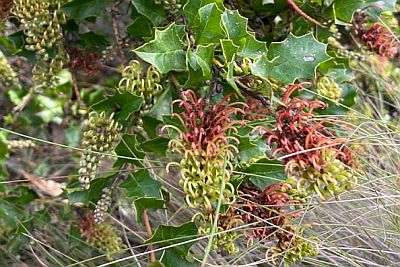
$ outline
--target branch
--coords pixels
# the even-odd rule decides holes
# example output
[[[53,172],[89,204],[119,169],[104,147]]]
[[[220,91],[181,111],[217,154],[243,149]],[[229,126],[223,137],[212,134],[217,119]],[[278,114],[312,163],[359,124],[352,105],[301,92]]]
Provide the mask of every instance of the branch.
[[[287,0],[288,4],[300,15],[310,22],[319,26],[323,28],[327,28],[327,27],[323,25],[314,19],[312,18],[301,10],[293,1],[294,0]]]

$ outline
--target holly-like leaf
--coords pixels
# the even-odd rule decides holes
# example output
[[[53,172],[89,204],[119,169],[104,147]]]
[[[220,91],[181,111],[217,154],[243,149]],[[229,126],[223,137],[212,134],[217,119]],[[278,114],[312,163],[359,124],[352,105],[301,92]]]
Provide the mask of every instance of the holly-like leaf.
[[[100,16],[105,12],[106,8],[111,1],[109,0],[74,0],[67,3],[61,7],[62,10],[67,16],[79,21],[89,17],[93,17]]]
[[[238,150],[240,151],[238,156],[241,163],[247,163],[254,159],[260,158],[264,156],[267,150],[268,152],[269,148],[263,140],[252,141],[249,137],[239,137],[239,143],[237,146]]]
[[[179,226],[175,226],[163,225],[158,226],[152,237],[145,242],[147,244],[158,242],[159,246],[166,246],[183,242],[188,241],[197,237],[197,228],[194,222],[189,222]],[[179,255],[186,257],[190,248],[193,244],[193,242],[189,242],[191,243],[186,243],[181,245],[169,248]]]
[[[264,42],[258,41],[253,35],[249,35],[246,37],[239,41],[239,50],[238,55],[242,57],[247,57],[251,59],[254,59],[263,55],[267,55],[268,49],[267,51],[266,43]]]
[[[169,139],[164,137],[159,137],[149,140],[146,141],[140,144],[140,148],[144,151],[146,152],[155,153],[161,156],[166,156],[166,151],[167,153],[168,147]]]
[[[166,89],[157,99],[157,100],[146,115],[152,117],[161,121],[163,116],[170,115],[172,110],[171,105],[172,98],[170,89]]]
[[[140,136],[136,135],[124,134],[120,142],[115,148],[115,152],[118,156],[118,160],[114,163],[114,167],[119,167],[123,165],[125,163],[132,163],[136,165],[136,166],[143,167],[142,160],[143,159],[145,155],[142,151],[138,150],[138,139],[142,139]]]
[[[251,66],[251,70],[253,74],[264,78],[272,78],[283,83],[293,83],[296,79],[303,78],[312,78],[315,74],[316,69],[319,64],[330,58],[326,53],[327,45],[319,42],[310,34],[297,37],[291,34],[282,42],[272,43],[268,51],[268,55],[259,57]]]
[[[160,190],[161,188],[161,183],[157,181],[152,178],[147,170],[140,170],[131,174],[121,183],[120,188],[126,189],[126,195],[129,197],[148,197],[161,198]]]
[[[105,112],[115,111],[114,119],[119,122],[126,122],[130,115],[138,111],[143,103],[143,98],[141,97],[130,94],[121,94],[117,92],[115,94],[93,105],[91,109],[98,111],[107,111]]]
[[[156,26],[162,25],[165,21],[166,20],[166,16],[165,11],[162,5],[156,5],[154,1],[150,0],[131,0],[131,2],[136,9],[138,13],[142,14],[144,16],[149,20]]]
[[[190,27],[193,28],[193,26],[197,26],[199,23],[199,12],[198,14],[199,9],[210,3],[215,3],[220,10],[224,10],[224,7],[223,0],[188,0],[186,4],[184,5],[183,10],[186,18]]]
[[[136,210],[136,219],[138,223],[142,223],[143,225],[143,212],[146,210],[154,211],[158,209],[163,209],[165,204],[165,200],[151,197],[141,197],[143,198],[136,199],[134,203]]]
[[[198,10],[199,18],[199,23],[197,27],[192,27],[195,34],[196,43],[198,44],[207,45],[211,43],[219,43],[219,40],[225,38],[225,33],[221,26],[221,16],[222,12],[214,2],[203,7]]]
[[[352,19],[354,12],[369,6],[373,7],[374,11],[379,10],[378,14],[384,11],[396,11],[396,0],[383,0],[385,1],[377,0],[334,0],[334,9],[336,17],[341,20],[349,23]],[[380,7],[382,8],[375,8]]]
[[[233,41],[235,45],[239,45],[240,41],[244,38],[246,38],[248,34],[247,29],[247,18],[241,16],[237,10],[231,11],[233,10],[226,10],[222,15],[222,23],[227,34],[228,39],[232,40]]]
[[[245,178],[250,180],[254,184],[262,189],[264,189],[269,185],[286,179],[286,175],[284,169],[284,167],[280,161],[276,160],[272,160],[266,158],[258,160],[242,171],[246,174]]]
[[[166,267],[178,267],[176,266],[183,267],[198,267],[198,263],[194,262],[190,262],[184,257],[178,254],[174,251],[170,249],[166,249],[168,250],[162,251],[162,262],[165,266]]]
[[[153,65],[162,73],[167,73],[170,71],[182,71],[186,70],[186,53],[183,49],[186,42],[186,34],[183,25],[177,25],[173,23],[163,30],[156,29],[155,33],[155,37],[153,40],[134,50],[137,55],[144,60]]]

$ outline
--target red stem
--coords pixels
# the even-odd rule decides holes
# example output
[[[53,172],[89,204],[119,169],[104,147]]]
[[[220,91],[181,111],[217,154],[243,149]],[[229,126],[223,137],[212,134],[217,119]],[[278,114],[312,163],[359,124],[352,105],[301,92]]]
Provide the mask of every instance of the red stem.
[[[314,19],[312,18],[301,10],[293,1],[294,0],[287,0],[288,4],[299,14],[303,17],[310,22],[319,26],[323,28],[327,28],[327,27],[323,25]]]

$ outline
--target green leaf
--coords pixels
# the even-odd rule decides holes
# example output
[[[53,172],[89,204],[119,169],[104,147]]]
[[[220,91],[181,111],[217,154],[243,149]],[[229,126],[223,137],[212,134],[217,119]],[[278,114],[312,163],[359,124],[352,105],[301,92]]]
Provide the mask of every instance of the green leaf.
[[[196,71],[200,68],[202,71],[205,80],[211,78],[211,67],[214,56],[215,45],[214,44],[210,44],[206,46],[200,45],[198,45],[195,52],[188,50],[188,54],[190,54],[190,56],[188,56],[188,62],[192,68]]]
[[[130,115],[140,110],[143,103],[143,98],[141,97],[130,94],[129,93],[123,94],[116,92],[115,94],[95,104],[91,107],[93,110],[100,111],[104,111],[108,112],[113,111],[115,112],[114,119],[119,122],[126,122]]]
[[[266,158],[258,160],[242,171],[246,174],[245,178],[250,180],[254,184],[261,188],[261,189],[265,189],[270,184],[282,181],[286,179],[286,175],[284,169],[284,167],[280,161],[276,160],[272,160]]]
[[[326,52],[327,45],[319,42],[311,34],[307,34],[300,37],[297,37],[292,34],[290,34],[287,39],[282,42],[272,43],[268,52],[268,56],[261,56],[250,66],[253,74],[267,79],[272,78],[283,83],[293,83],[296,79],[303,78],[311,78],[315,76],[315,72],[318,65],[329,58]]]
[[[222,12],[215,3],[211,3],[199,9],[199,23],[197,27],[192,27],[195,34],[196,43],[199,44],[207,45],[211,43],[219,43],[219,40],[225,38],[225,33],[221,26],[221,18]]]
[[[260,139],[255,141],[251,141],[249,137],[239,137],[239,143],[237,147],[239,151],[239,155],[238,155],[240,163],[247,163],[254,159],[260,158],[264,156],[267,150],[268,152],[269,148],[264,141]]]
[[[67,3],[61,7],[62,10],[67,16],[72,18],[76,20],[82,20],[89,17],[93,17],[100,16],[105,12],[106,8],[111,1],[109,0],[74,0]]]
[[[144,243],[149,244],[159,242],[160,245],[165,246],[171,245],[183,242],[188,241],[197,237],[197,228],[194,222],[189,222],[179,226],[175,226],[163,225],[158,226],[152,237]],[[186,243],[181,245],[170,248],[173,251],[179,255],[186,257],[190,248],[193,244],[193,242],[189,242],[191,243]]]
[[[251,59],[254,59],[258,57],[263,55],[267,55],[268,50],[267,49],[266,44],[267,43],[256,40],[255,36],[251,35],[250,35],[240,40],[239,45],[239,50],[238,55],[242,57],[247,57]]]
[[[217,6],[220,10],[224,10],[224,7],[223,0],[188,0],[184,7],[183,6],[184,13],[190,27],[193,28],[193,26],[197,26],[199,23],[199,14],[198,12],[200,8],[205,6],[206,5],[212,3],[216,4]]]
[[[115,148],[115,152],[119,157],[116,162],[115,162],[113,167],[119,167],[123,165],[125,163],[132,163],[136,165],[136,166],[143,167],[142,160],[144,158],[145,154],[137,148],[138,144],[138,140],[137,139],[141,137],[137,135],[124,134],[120,142]]]
[[[355,11],[362,9],[368,6],[379,6],[383,8],[378,10],[381,12],[386,11],[396,11],[396,0],[383,0],[385,1],[377,0],[334,0],[334,9],[336,17],[341,20],[346,22],[350,22]],[[376,7],[372,9],[377,10]]]
[[[166,18],[165,10],[164,9],[162,5],[158,5],[152,0],[131,0],[131,2],[136,9],[138,13],[142,14],[144,16],[149,20],[156,26],[160,26],[161,25],[165,22]]]
[[[232,40],[234,44],[238,46],[240,43],[240,41],[248,36],[247,27],[247,18],[241,16],[237,10],[231,11],[233,10],[226,10],[222,15],[222,24],[224,27],[225,31],[227,34],[228,39]]]
[[[126,189],[126,195],[129,197],[148,197],[161,198],[160,190],[161,188],[161,183],[157,181],[152,178],[147,170],[140,170],[131,174],[120,184],[120,188]]]
[[[162,262],[156,261],[157,262],[152,262],[145,266],[148,267],[166,267]]]
[[[182,71],[186,70],[186,53],[183,49],[186,42],[186,34],[183,25],[177,25],[173,23],[164,30],[160,30],[156,29],[155,34],[155,38],[151,41],[138,48],[134,51],[139,57],[153,65],[162,73],[167,73],[170,71]]]
[[[154,211],[157,209],[163,209],[165,204],[165,200],[155,198],[151,197],[144,197],[142,198],[136,199],[134,203],[135,204],[136,212],[136,218],[137,222],[143,224],[143,213],[145,210],[149,210]]]
[[[162,121],[162,117],[166,115],[170,115],[172,110],[171,105],[172,100],[171,91],[170,89],[166,89],[157,99],[157,100],[146,115]]]
[[[129,35],[134,38],[152,37],[152,27],[150,22],[147,18],[143,16],[138,16],[140,17],[135,18],[132,23],[128,26],[126,30]]]
[[[168,147],[169,139],[168,139],[164,137],[159,137],[149,140],[146,141],[140,144],[140,147],[143,151],[148,152],[155,153],[161,156],[166,156],[166,151],[167,153]]]
[[[166,267],[198,267],[199,265],[198,263],[190,262],[184,257],[176,253],[172,250],[171,249],[167,249],[162,255],[162,262],[165,266]]]
[[[222,39],[220,41],[223,53],[224,58],[226,63],[234,62],[235,56],[239,48],[238,46],[234,44],[232,40],[228,39]]]

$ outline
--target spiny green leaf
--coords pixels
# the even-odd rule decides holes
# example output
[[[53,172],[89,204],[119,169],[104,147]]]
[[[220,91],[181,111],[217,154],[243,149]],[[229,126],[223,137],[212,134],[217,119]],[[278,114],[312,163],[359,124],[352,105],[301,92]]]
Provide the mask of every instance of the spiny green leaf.
[[[183,50],[186,42],[186,34],[183,25],[177,25],[173,23],[163,30],[156,29],[155,34],[155,39],[134,50],[134,51],[139,57],[153,65],[162,73],[167,73],[170,71],[182,71],[186,70],[186,54]]]
[[[152,178],[147,170],[140,170],[131,174],[121,183],[120,188],[126,189],[126,195],[129,197],[148,197],[161,198],[160,190],[161,188],[161,183],[157,181]]]
[[[114,95],[107,97],[103,100],[93,105],[91,109],[98,111],[105,111],[109,112],[111,111],[115,111],[114,119],[119,122],[126,122],[130,115],[138,111],[143,103],[143,98],[141,97],[126,93],[127,94],[121,94],[117,92]]]
[[[162,5],[158,5],[152,0],[131,0],[131,2],[136,9],[138,13],[142,14],[144,16],[149,20],[156,26],[162,25],[165,21],[166,20],[166,16],[165,11]]]
[[[231,11],[233,10],[226,10],[222,15],[222,23],[227,34],[228,39],[232,40],[233,41],[235,45],[239,45],[240,40],[247,37],[248,33],[247,30],[247,18],[241,16],[237,10]]]
[[[336,17],[341,20],[346,22],[350,22],[355,11],[362,9],[369,6],[375,7],[383,7],[379,11],[396,11],[396,0],[387,0],[383,1],[379,0],[334,0],[334,8]],[[374,10],[379,10],[376,8],[374,8]]]
[[[246,37],[239,41],[239,50],[238,55],[242,57],[247,57],[251,59],[254,59],[258,57],[263,55],[267,55],[268,49],[267,51],[266,43],[264,42],[258,41],[253,35],[249,35]]]
[[[265,189],[269,185],[286,179],[286,173],[285,175],[284,167],[280,161],[276,160],[272,160],[265,158],[259,160],[242,171],[246,174],[245,178],[250,180],[254,184],[261,188],[261,189]]]
[[[119,156],[120,156],[114,164],[114,167],[119,167],[123,165],[125,163],[132,163],[136,165],[136,166],[143,167],[142,160],[144,158],[145,154],[137,148],[139,141],[138,143],[138,138],[140,138],[140,136],[136,135],[124,134],[120,142],[116,147],[115,149],[115,153]],[[120,158],[123,157],[125,158]]]
[[[192,27],[195,34],[196,43],[199,44],[207,45],[211,43],[219,43],[219,40],[225,37],[225,33],[221,26],[221,16],[222,12],[215,3],[211,3],[199,9],[199,23],[197,27]]]
[[[179,226],[175,226],[163,225],[158,226],[152,237],[144,243],[149,244],[161,241],[160,246],[166,246],[187,241],[193,239],[197,236],[197,228],[194,222],[189,222]],[[187,255],[190,248],[193,245],[193,242],[188,243],[184,244],[170,248],[176,253],[184,257]]]
[[[140,144],[140,148],[144,151],[146,152],[150,152],[155,153],[161,156],[166,156],[166,151],[167,153],[168,147],[169,139],[164,137],[159,137],[149,140],[146,141]]]
[[[297,37],[292,34],[290,34],[287,39],[282,42],[272,43],[268,52],[268,57],[264,56],[259,57],[251,66],[252,74],[265,78],[273,78],[283,83],[293,83],[296,79],[303,78],[310,78],[314,77],[317,66],[322,62],[330,58],[326,53],[327,45],[319,42],[310,34],[307,34],[300,37]]]
[[[211,3],[215,3],[220,10],[224,10],[224,7],[223,0],[188,0],[186,4],[184,5],[183,10],[186,18],[190,27],[197,26],[199,23],[199,14],[198,12],[200,8],[205,6],[206,5]]]
[[[67,3],[61,7],[62,11],[68,16],[76,20],[82,20],[86,18],[91,17],[100,16],[105,12],[106,8],[111,1],[109,0],[74,0]]]
[[[143,198],[136,199],[134,203],[136,210],[136,216],[137,222],[143,224],[143,213],[145,210],[149,210],[154,211],[157,209],[163,209],[165,204],[165,200],[151,197],[141,197]]]
[[[237,147],[239,151],[239,155],[238,155],[240,163],[247,163],[254,159],[260,158],[264,156],[265,156],[266,151],[270,149],[269,148],[265,143],[263,140],[252,141],[249,137],[239,137],[239,143]]]

